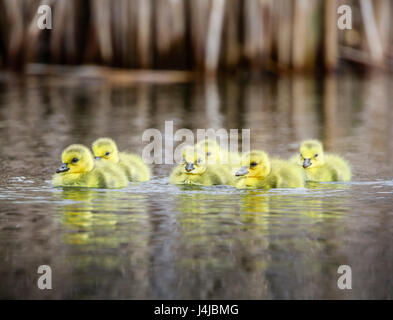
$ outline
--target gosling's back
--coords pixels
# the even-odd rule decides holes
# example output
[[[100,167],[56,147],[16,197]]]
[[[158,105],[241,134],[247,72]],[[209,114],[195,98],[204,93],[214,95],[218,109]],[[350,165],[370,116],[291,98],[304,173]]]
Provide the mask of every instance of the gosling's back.
[[[119,153],[120,159],[119,166],[123,169],[129,181],[144,182],[150,180],[151,175],[150,168],[145,164],[140,156],[132,153],[121,152]]]
[[[305,177],[303,171],[298,167],[290,162],[279,159],[272,159],[272,170],[271,174],[273,187],[280,188],[297,188],[304,187]]]
[[[351,168],[349,162],[340,156],[335,154],[331,154],[327,153],[329,154],[325,154],[326,163],[331,173],[332,179],[331,181],[350,181],[352,173],[351,172]]]

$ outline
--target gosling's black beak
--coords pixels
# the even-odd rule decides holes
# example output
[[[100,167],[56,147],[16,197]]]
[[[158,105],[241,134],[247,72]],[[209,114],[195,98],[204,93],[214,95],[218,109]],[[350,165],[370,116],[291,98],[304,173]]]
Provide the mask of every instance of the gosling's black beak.
[[[306,168],[310,166],[311,164],[310,158],[305,158],[303,162],[303,168]]]
[[[70,168],[68,168],[68,164],[67,163],[63,163],[56,171],[56,173],[60,173],[68,171]]]
[[[195,169],[194,164],[189,162],[187,162],[185,168],[186,171],[189,172]]]
[[[101,157],[97,156],[96,158],[95,156],[95,160],[101,160]]]
[[[246,166],[242,166],[235,174],[237,176],[241,176],[245,175],[249,173],[248,168]]]

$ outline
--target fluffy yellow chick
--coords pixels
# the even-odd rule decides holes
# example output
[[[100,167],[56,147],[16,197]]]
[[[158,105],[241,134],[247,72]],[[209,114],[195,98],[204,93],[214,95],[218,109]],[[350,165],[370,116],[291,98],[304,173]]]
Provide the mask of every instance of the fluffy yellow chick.
[[[300,155],[292,157],[290,161],[296,163],[298,166],[303,168],[306,176],[307,181],[327,182],[332,181],[349,181],[351,178],[351,169],[349,164],[346,160],[339,156],[334,154],[324,153],[322,142],[315,140],[306,140],[301,143],[300,148]]]
[[[240,177],[236,185],[237,188],[244,189],[257,189],[261,188],[265,189],[272,188],[295,188],[304,187],[304,176],[302,170],[295,165],[280,159],[274,159],[270,160],[268,154],[262,151],[255,150],[245,154],[242,158],[242,167],[236,172],[236,176]]]
[[[228,167],[239,166],[241,158],[238,153],[228,151],[222,149],[218,143],[214,140],[206,139],[201,141],[196,144],[196,148],[202,150],[206,155],[207,160],[208,164],[215,164],[228,165]]]
[[[92,147],[93,152],[96,160],[100,160],[104,162],[110,162],[116,164],[123,170],[129,181],[138,182],[142,182],[150,180],[151,173],[149,168],[143,161],[141,157],[135,154],[128,153],[124,152],[119,152],[116,143],[112,139],[108,138],[100,138],[93,142]]]
[[[215,185],[232,184],[233,180],[229,170],[222,166],[218,165],[207,165],[204,153],[200,150],[190,146],[188,146],[183,149],[183,163],[174,168],[170,176],[170,183],[175,184],[187,184],[207,186]]]
[[[94,162],[94,158],[90,150],[85,146],[78,144],[74,144],[67,147],[62,153],[62,165],[57,169],[52,181],[55,187],[64,186],[82,187],[103,188],[122,188],[127,186],[127,180],[124,174],[112,164],[98,164]]]

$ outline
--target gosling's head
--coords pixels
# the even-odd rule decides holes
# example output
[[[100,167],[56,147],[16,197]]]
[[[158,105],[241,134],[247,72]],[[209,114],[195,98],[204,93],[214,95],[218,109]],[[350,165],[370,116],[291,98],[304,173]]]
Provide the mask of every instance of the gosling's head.
[[[112,139],[108,138],[100,138],[93,142],[92,147],[93,152],[96,160],[106,160],[111,162],[116,163],[119,161],[119,156],[117,146],[115,142]]]
[[[198,149],[191,146],[187,146],[183,149],[182,153],[183,157],[182,162],[184,173],[189,174],[195,174],[193,175],[203,174],[206,170],[206,159],[205,154]]]
[[[304,169],[307,169],[316,168],[324,164],[324,156],[323,147],[321,142],[316,140],[308,140],[303,142],[302,142],[300,146],[300,158],[299,160]]]
[[[239,177],[242,176],[252,178],[256,178],[263,179],[269,175],[271,171],[271,163],[268,154],[262,151],[252,151],[247,153],[242,156],[241,163],[241,168],[234,174]]]
[[[206,156],[208,163],[213,164],[218,164],[220,161],[220,147],[218,143],[214,140],[209,139],[205,139],[197,143],[196,147],[202,151]]]
[[[62,164],[56,171],[56,173],[68,174],[75,173],[84,173],[88,172],[92,170],[94,166],[94,159],[92,154],[90,150],[86,147],[82,145],[78,144],[74,144],[69,146],[63,151],[62,156]]]

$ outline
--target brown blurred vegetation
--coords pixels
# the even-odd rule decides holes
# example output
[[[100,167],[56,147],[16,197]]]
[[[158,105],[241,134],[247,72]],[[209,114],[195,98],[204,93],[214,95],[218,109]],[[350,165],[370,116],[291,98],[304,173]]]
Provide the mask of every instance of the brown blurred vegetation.
[[[95,64],[136,69],[165,69],[198,70],[213,73],[219,70],[232,70],[239,67],[260,70],[280,71],[293,70],[331,70],[336,68],[341,61],[350,61],[362,65],[391,69],[393,56],[392,45],[393,41],[391,16],[393,5],[389,0],[227,0],[83,0],[0,0],[0,66],[20,69],[28,63],[79,64]],[[342,31],[337,28],[337,7],[342,4],[351,5],[353,29]],[[37,9],[40,4],[49,4],[52,9],[52,30],[40,30],[37,26]]]

